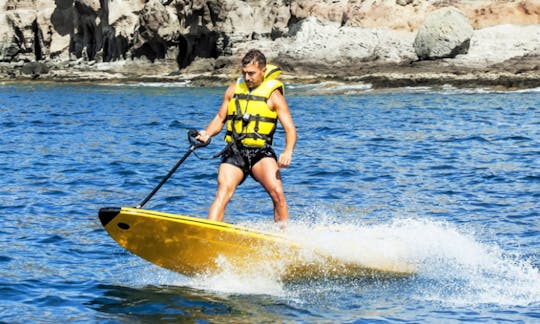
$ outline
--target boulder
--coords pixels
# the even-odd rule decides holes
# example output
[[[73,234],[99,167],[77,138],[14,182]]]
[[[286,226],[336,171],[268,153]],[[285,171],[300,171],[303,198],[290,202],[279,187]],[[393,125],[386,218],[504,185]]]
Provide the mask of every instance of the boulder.
[[[188,74],[199,73],[212,72],[214,69],[216,64],[216,60],[212,58],[197,58],[187,67],[182,71]]]
[[[37,62],[33,61],[35,62],[30,62],[24,63],[24,64],[21,68],[21,72],[24,74],[33,76],[32,77],[32,78],[36,78],[40,76],[41,74],[45,74],[49,73],[49,69],[47,65],[41,62]]]
[[[446,7],[434,11],[428,14],[424,23],[420,28],[414,41],[414,48],[419,60],[428,59],[452,58],[459,54],[466,54],[470,45],[470,41],[474,31],[472,26],[467,18],[462,12],[455,8],[451,7]]]

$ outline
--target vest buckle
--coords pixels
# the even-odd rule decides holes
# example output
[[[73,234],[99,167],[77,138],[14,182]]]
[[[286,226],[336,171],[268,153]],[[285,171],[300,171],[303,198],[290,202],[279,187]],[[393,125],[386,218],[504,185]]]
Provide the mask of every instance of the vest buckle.
[[[248,124],[251,118],[251,114],[249,113],[244,113],[242,116],[242,121],[244,125],[244,126]]]

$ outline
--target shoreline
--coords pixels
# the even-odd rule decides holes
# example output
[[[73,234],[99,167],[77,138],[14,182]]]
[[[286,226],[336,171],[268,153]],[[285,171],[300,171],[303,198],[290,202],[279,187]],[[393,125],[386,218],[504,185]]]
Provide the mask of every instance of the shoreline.
[[[154,1],[102,3],[94,2],[82,7],[71,2],[44,1],[42,10],[34,10],[35,4],[22,0],[16,5],[6,7],[9,14],[0,17],[0,34],[6,42],[0,46],[0,82],[7,83],[33,82],[106,84],[133,83],[188,83],[194,86],[227,86],[238,78],[241,56],[250,49],[256,48],[265,53],[268,62],[281,67],[284,72],[280,78],[285,82],[296,84],[311,84],[325,82],[364,83],[375,89],[403,87],[434,87],[448,85],[460,88],[489,87],[511,89],[540,88],[540,6],[537,0],[513,1],[507,0],[498,2],[459,0],[450,2],[363,0],[355,4],[336,1],[326,4],[309,1],[292,1],[285,6],[275,3],[252,2],[244,7],[217,2],[213,5],[199,5],[179,11],[176,3]],[[267,20],[257,19],[263,13]]]
[[[363,83],[374,89],[386,89],[408,87],[439,87],[447,85],[457,88],[488,88],[512,90],[540,88],[540,55],[530,57],[516,58],[496,65],[480,67],[461,67],[451,64],[451,60],[426,61],[392,64],[367,62],[362,67],[350,68],[339,66],[332,70],[326,69],[315,70],[312,66],[296,65],[292,71],[285,68],[280,79],[286,83],[305,85],[329,82],[358,84]],[[90,65],[76,70],[53,68],[47,73],[21,74],[8,76],[5,72],[6,68],[11,69],[16,67],[3,65],[0,75],[0,84],[36,84],[40,83],[63,84],[98,84],[176,83],[202,87],[226,86],[235,81],[239,74],[234,68],[224,68],[210,72],[193,72],[168,69],[169,64],[132,62],[123,62],[119,64],[100,63],[100,69],[94,69]],[[144,73],[136,74],[128,71],[139,68]],[[147,72],[161,69],[160,73],[153,75]]]

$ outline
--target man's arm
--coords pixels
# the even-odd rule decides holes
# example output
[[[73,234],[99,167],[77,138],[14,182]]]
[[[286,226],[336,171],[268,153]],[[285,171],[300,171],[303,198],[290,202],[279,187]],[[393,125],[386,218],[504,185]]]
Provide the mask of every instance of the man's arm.
[[[276,111],[279,120],[286,134],[285,140],[286,144],[284,149],[282,153],[279,157],[278,162],[279,167],[288,167],[292,160],[292,156],[293,152],[296,142],[297,137],[296,130],[288,105],[284,97],[280,91],[274,91],[270,97],[268,102],[270,108]]]
[[[219,133],[222,129],[226,121],[228,104],[234,95],[235,85],[230,85],[225,92],[223,100],[218,112],[212,120],[208,125],[205,130],[200,131],[199,134],[196,138],[198,140],[205,143],[213,136]]]

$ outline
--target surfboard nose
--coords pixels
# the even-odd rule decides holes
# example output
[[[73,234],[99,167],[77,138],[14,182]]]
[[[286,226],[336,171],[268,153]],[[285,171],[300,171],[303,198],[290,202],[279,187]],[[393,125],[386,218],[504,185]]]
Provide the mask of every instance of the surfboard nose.
[[[120,207],[105,207],[100,209],[98,215],[101,222],[104,228],[112,219],[113,219],[120,213],[121,209]]]

